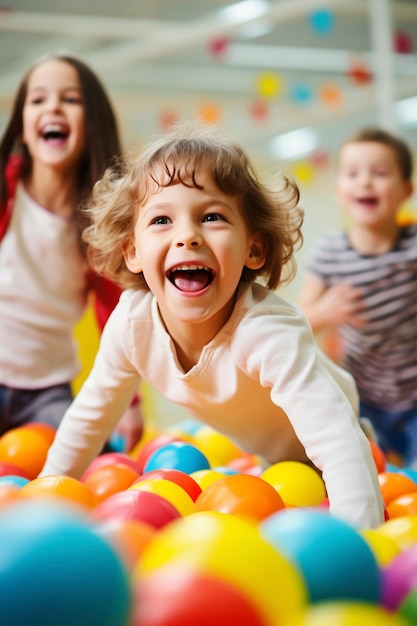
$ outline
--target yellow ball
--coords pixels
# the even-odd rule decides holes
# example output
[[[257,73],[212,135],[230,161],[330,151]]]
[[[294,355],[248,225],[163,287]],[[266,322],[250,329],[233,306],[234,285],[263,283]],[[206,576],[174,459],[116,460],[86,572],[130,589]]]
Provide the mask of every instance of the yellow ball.
[[[250,600],[255,608],[264,616],[266,624],[282,624],[284,620],[303,604],[307,602],[307,591],[300,572],[265,540],[261,536],[256,526],[235,516],[218,512],[200,512],[175,520],[157,533],[146,546],[133,572],[134,579],[139,582],[155,571],[168,565],[173,567],[193,569],[197,572],[209,574],[232,584]]]
[[[242,455],[242,450],[235,445],[229,438],[213,429],[209,426],[203,426],[193,434],[193,443],[206,455],[211,467],[227,465],[230,461],[239,457]]]
[[[402,552],[417,543],[417,515],[409,515],[388,520],[377,529],[383,536],[391,538],[399,547]]]
[[[378,529],[365,529],[359,532],[363,537],[371,549],[380,567],[386,566],[394,557],[398,555],[401,551],[397,543],[390,537],[379,532]]]
[[[284,461],[273,465],[266,469],[261,475],[264,480],[269,483],[276,489],[286,505],[303,507],[304,506],[316,506],[323,502],[326,497],[326,491],[324,482],[315,469],[308,465],[297,461]]]
[[[225,478],[225,474],[221,472],[214,470],[198,470],[189,474],[198,484],[203,491],[209,486],[218,480]]]

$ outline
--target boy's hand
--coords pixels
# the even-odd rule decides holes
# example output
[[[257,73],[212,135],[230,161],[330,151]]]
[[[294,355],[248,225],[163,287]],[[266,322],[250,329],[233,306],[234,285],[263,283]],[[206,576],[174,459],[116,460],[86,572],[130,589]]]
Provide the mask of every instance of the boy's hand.
[[[353,287],[347,284],[340,284],[326,290],[316,304],[317,309],[320,309],[320,316],[324,319],[328,320],[329,325],[333,326],[337,326],[341,324],[348,324],[352,326],[361,327],[366,324],[366,317],[360,314],[364,309],[361,299],[361,290]]]

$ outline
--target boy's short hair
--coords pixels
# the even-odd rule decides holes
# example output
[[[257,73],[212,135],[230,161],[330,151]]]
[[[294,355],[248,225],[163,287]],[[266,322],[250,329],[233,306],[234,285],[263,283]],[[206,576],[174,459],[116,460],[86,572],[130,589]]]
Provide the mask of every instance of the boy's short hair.
[[[259,233],[265,248],[265,265],[258,270],[243,269],[241,281],[250,282],[261,276],[271,290],[291,279],[295,272],[294,250],[302,241],[301,227],[304,214],[298,205],[299,191],[296,183],[283,176],[278,185],[268,187],[260,182],[248,156],[241,146],[231,141],[225,140],[216,129],[191,123],[182,125],[148,146],[142,152],[125,155],[122,175],[109,169],[95,187],[86,208],[91,224],[84,232],[83,238],[89,247],[91,262],[95,270],[126,288],[148,287],[142,274],[134,274],[127,268],[123,254],[124,247],[133,237],[137,214],[150,192],[151,184],[164,188],[176,181],[199,188],[199,172],[203,167],[208,169],[216,185],[226,194],[238,197],[243,219],[251,233]]]
[[[380,143],[389,147],[395,152],[402,175],[404,181],[410,181],[413,173],[413,159],[411,151],[407,144],[397,136],[389,132],[377,127],[370,127],[361,129],[347,138],[343,143],[342,147],[350,143],[363,142],[373,142]]]

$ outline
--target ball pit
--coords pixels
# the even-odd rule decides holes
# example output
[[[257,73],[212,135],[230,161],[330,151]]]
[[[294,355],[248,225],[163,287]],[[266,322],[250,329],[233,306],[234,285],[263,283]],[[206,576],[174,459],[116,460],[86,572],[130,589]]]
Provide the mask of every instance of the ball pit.
[[[43,424],[26,425],[0,441],[0,572],[0,626],[42,626],[98,624],[108,626],[228,626],[236,623],[245,626],[416,626],[417,622],[417,472],[388,463],[377,446],[371,445],[387,513],[386,521],[376,529],[356,529],[330,516],[323,482],[318,474],[307,465],[287,461],[263,470],[256,456],[237,451],[235,445],[200,424],[192,423],[182,435],[180,426],[165,433],[150,429],[132,453],[114,452],[101,455],[91,463],[80,481],[64,476],[36,477],[35,472],[54,437],[54,430]],[[8,588],[1,584],[6,571]],[[42,621],[30,621],[35,613]],[[99,599],[95,584],[101,586]],[[72,537],[78,537],[75,550]],[[92,594],[86,598],[87,586]]]

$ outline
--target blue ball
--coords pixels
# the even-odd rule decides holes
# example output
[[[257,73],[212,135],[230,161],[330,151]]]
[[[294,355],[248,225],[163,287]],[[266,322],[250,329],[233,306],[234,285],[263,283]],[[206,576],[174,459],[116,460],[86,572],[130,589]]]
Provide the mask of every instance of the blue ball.
[[[78,511],[61,502],[41,499],[14,503],[0,512],[0,622],[2,626],[128,626],[131,608],[131,595],[128,576],[119,557],[110,545],[89,526]]]
[[[196,446],[180,441],[175,441],[159,448],[150,455],[145,464],[144,473],[158,469],[176,469],[188,474],[201,470],[210,469],[210,465],[207,458]]]
[[[328,512],[317,509],[295,508],[277,512],[260,523],[261,534],[284,556],[299,568],[304,578],[311,602],[342,600],[362,601],[374,603],[378,603],[382,587],[382,575],[372,550],[357,530],[343,521],[333,517]]]
[[[0,477],[0,486],[3,485],[8,485],[15,486],[20,488],[24,486],[26,484],[30,482],[31,481],[27,478],[21,476],[15,475],[6,475]]]

